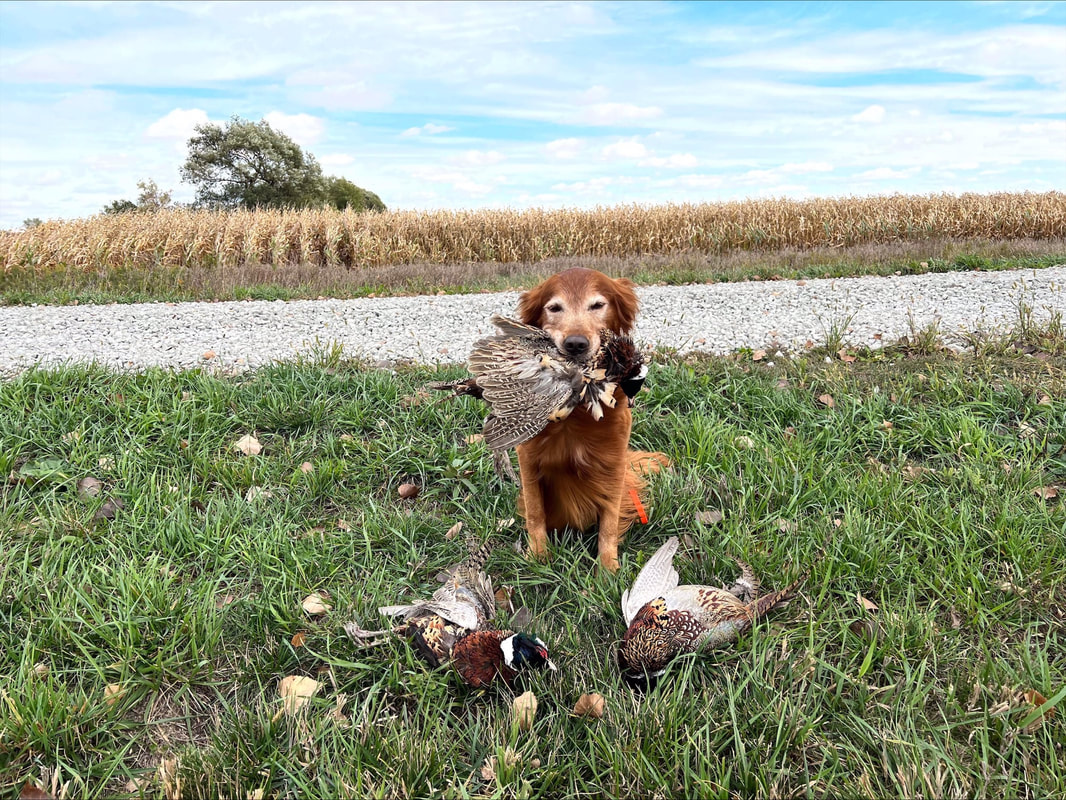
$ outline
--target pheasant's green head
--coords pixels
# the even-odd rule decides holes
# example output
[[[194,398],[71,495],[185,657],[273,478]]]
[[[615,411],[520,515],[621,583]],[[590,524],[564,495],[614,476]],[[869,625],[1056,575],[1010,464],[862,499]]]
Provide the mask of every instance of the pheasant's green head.
[[[549,659],[547,645],[537,636],[524,633],[517,633],[501,641],[500,645],[504,658],[504,663],[509,667],[517,671],[527,667],[540,668],[546,667],[554,672],[557,668],[554,663]]]

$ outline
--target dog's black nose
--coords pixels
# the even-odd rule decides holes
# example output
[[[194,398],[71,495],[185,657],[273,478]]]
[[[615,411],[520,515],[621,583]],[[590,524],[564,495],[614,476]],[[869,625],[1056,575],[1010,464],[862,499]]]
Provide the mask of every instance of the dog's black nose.
[[[589,341],[586,336],[574,335],[570,335],[564,340],[563,347],[567,355],[578,357],[585,355],[589,349]]]

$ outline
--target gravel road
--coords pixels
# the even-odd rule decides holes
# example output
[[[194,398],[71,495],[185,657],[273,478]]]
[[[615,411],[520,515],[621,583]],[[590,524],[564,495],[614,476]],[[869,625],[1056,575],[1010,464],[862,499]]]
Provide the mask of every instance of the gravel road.
[[[345,354],[373,361],[412,360],[428,363],[463,361],[476,339],[493,331],[488,319],[492,312],[513,313],[519,294],[507,293],[304,301],[246,301],[203,303],[13,307],[0,307],[0,373],[11,374],[30,365],[93,361],[117,368],[206,366],[224,370],[245,369],[310,351],[317,343],[341,342]],[[1030,303],[1038,320],[1056,312],[1066,315],[1066,265],[1048,268],[997,272],[955,272],[926,275],[640,287],[641,316],[635,338],[642,343],[717,353],[764,347],[774,340],[786,350],[800,350],[808,340],[819,342],[829,327],[847,321],[847,342],[875,346],[909,333],[910,318],[920,329],[937,320],[947,342],[959,330],[1001,330],[1017,321],[1019,300]]]

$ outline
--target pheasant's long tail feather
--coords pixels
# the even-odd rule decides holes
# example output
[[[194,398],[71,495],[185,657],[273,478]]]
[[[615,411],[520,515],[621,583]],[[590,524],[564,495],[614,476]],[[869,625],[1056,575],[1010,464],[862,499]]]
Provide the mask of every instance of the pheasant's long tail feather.
[[[438,404],[439,403],[458,396],[471,396],[477,399],[482,399],[483,395],[482,387],[478,384],[476,378],[472,377],[453,381],[433,382],[426,385],[426,388],[433,390],[450,392],[453,393],[437,400]]]
[[[809,576],[811,568],[807,568],[795,581],[786,587],[763,596],[749,606],[751,610],[753,619],[761,617],[779,605],[792,599],[796,594],[799,588]]]
[[[490,318],[491,323],[496,326],[503,335],[508,336],[532,337],[541,338],[551,338],[544,330],[498,314],[493,314]]]

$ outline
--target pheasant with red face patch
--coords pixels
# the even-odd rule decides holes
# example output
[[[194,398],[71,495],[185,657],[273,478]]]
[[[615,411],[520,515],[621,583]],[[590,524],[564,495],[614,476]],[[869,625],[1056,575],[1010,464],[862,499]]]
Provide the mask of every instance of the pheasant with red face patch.
[[[534,634],[497,629],[492,622],[495,611],[495,598],[491,580],[483,570],[491,548],[487,543],[464,561],[447,571],[444,584],[431,598],[410,604],[381,607],[378,612],[387,616],[402,616],[404,621],[390,631],[407,637],[418,654],[433,667],[450,662],[465,683],[476,688],[485,688],[498,677],[510,686],[519,672],[525,667],[556,669],[549,657],[546,644]],[[350,622],[344,629],[356,641],[366,645],[366,640],[385,635],[388,631],[367,631]]]

